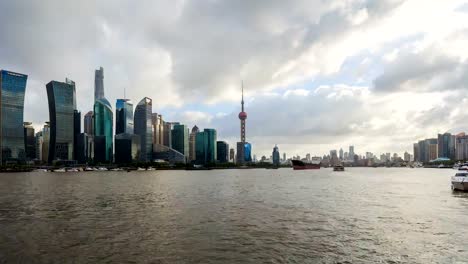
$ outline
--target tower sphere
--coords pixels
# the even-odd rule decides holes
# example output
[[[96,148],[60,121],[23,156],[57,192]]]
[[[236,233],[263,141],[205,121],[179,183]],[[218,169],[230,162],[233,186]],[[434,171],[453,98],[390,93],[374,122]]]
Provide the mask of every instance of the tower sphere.
[[[247,119],[247,113],[243,111],[239,113],[239,119],[243,120]]]

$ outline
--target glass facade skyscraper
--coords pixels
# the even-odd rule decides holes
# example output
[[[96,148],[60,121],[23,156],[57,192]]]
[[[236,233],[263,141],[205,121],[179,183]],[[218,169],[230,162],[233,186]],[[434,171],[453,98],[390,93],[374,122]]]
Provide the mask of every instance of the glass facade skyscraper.
[[[134,133],[133,116],[133,103],[128,99],[117,99],[116,104],[116,135],[123,133],[132,134]]]
[[[152,99],[145,97],[138,104],[135,109],[134,120],[134,133],[140,136],[140,141],[141,145],[140,152],[140,161],[147,162],[151,161],[153,153],[152,148],[153,137],[152,114]]]
[[[89,135],[93,135],[94,133],[94,124],[93,117],[94,113],[93,111],[89,111],[84,117],[84,133],[85,133]]]
[[[216,142],[217,146],[217,161],[223,163],[225,163],[229,161],[229,145],[227,142],[223,141],[218,141]]]
[[[189,135],[187,126],[182,124],[175,124],[171,132],[172,146],[172,148],[181,153],[185,156],[188,157],[189,153]]]
[[[99,67],[101,68],[97,70],[95,70],[95,100],[104,98],[104,74],[103,67]]]
[[[76,110],[75,85],[73,81],[67,79],[66,82],[51,81],[46,85],[49,105],[50,129],[50,135],[48,159],[48,163],[50,164],[55,160],[59,160],[68,161],[73,159],[74,135],[74,111]]]
[[[217,158],[217,143],[216,145],[217,138],[217,134],[215,129],[204,129],[204,131],[196,134],[196,163],[201,164],[206,164],[215,163]]]
[[[25,150],[23,125],[24,101],[27,79],[27,75],[1,70],[0,73],[0,135],[1,161],[3,165],[11,161],[12,162],[24,161],[26,156]]]
[[[36,158],[36,151],[35,136],[35,132],[34,127],[33,127],[31,122],[24,122],[24,142],[25,146],[26,158],[28,160],[32,160]]]
[[[95,162],[106,163],[112,162],[113,158],[113,114],[111,106],[107,99],[102,98],[96,100],[94,106],[94,142],[95,146],[94,149],[94,158]]]

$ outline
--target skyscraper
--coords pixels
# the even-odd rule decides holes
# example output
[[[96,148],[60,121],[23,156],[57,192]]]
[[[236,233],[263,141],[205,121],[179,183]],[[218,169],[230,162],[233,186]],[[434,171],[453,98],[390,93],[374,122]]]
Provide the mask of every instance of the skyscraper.
[[[165,145],[164,144],[164,123],[162,115],[161,115],[157,113],[153,113],[152,116],[153,136],[153,144]]]
[[[73,160],[74,150],[74,117],[75,119],[74,112],[76,109],[76,98],[75,83],[67,78],[65,82],[51,81],[46,85],[49,105],[50,129],[50,135],[48,159],[48,163],[52,164],[54,160],[69,161]]]
[[[24,106],[24,101],[27,79],[28,75],[2,70],[0,72],[0,137],[0,158],[2,165],[11,162],[21,162],[25,160],[26,154],[24,142],[23,120]]]
[[[189,161],[195,161],[196,159],[196,136],[199,131],[199,128],[195,125],[192,129],[190,134],[189,137]]]
[[[35,134],[35,141],[36,159],[40,161],[44,160],[42,158],[43,136],[43,135],[42,131],[40,131]]]
[[[26,155],[26,159],[28,160],[32,160],[36,158],[36,151],[35,136],[35,132],[34,127],[33,127],[31,122],[24,122],[24,142]]]
[[[111,105],[106,98],[102,97],[102,98],[96,100],[94,106],[94,135],[93,139],[94,145],[94,161],[98,163],[109,163],[113,161],[113,113]]]
[[[78,139],[80,134],[81,134],[81,112],[77,110],[74,110],[74,151],[74,159],[77,160],[78,151],[79,145]]]
[[[218,141],[216,142],[217,154],[217,161],[221,163],[225,163],[229,161],[229,145],[227,142],[223,141]]]
[[[342,148],[340,148],[339,153],[339,159],[342,160],[343,160],[344,156],[344,152]]]
[[[104,74],[103,67],[100,67],[100,69],[95,70],[95,100],[104,98]]]
[[[94,123],[93,119],[94,113],[93,111],[89,111],[84,117],[84,133],[88,134],[90,136],[94,135]]]
[[[173,149],[183,154],[188,158],[189,154],[189,140],[188,129],[186,125],[180,124],[175,124],[171,132],[172,146]]]
[[[440,158],[444,158],[455,159],[455,138],[449,133],[446,133],[442,134],[438,134],[437,142],[438,148],[437,153],[438,151],[438,157]]]
[[[132,134],[134,133],[133,120],[133,103],[129,100],[131,99],[117,99],[116,104],[116,135],[123,133]]]
[[[217,156],[216,142],[217,140],[217,134],[215,129],[204,129],[204,131],[197,133],[196,138],[196,162],[199,164],[206,164],[215,163]]]
[[[350,160],[353,160],[354,158],[355,153],[354,152],[354,146],[349,146],[349,154],[348,156]]]
[[[235,152],[234,148],[231,148],[230,151],[229,156],[230,154],[229,161],[231,162],[235,162]]]
[[[145,97],[138,104],[135,109],[134,120],[134,133],[140,136],[140,145],[141,143],[140,152],[140,161],[147,162],[151,161],[153,153],[152,147],[153,137],[152,114],[152,99]]]
[[[50,143],[50,122],[46,122],[43,127],[42,132],[42,139],[43,137],[42,143],[43,141],[42,148],[42,161],[44,162],[48,162],[49,151]]]
[[[275,166],[279,166],[280,164],[280,153],[278,147],[275,145],[274,149],[273,147],[272,157],[273,165]]]
[[[140,136],[135,134],[122,133],[115,135],[115,163],[120,164],[128,164],[139,160],[140,156],[140,149],[141,147]]]

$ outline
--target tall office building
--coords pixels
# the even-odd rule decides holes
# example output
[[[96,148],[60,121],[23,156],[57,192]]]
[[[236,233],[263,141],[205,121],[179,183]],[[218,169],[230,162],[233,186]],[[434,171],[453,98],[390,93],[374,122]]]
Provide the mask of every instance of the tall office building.
[[[464,161],[468,160],[468,136],[464,135],[457,135],[456,140],[456,151],[455,160],[460,161]]]
[[[133,116],[133,103],[129,100],[131,99],[117,99],[116,104],[116,135],[123,133],[132,134],[134,133]]]
[[[31,122],[24,122],[24,142],[26,155],[26,159],[28,160],[32,160],[36,158],[36,151],[35,136],[35,132],[34,127],[33,127]]]
[[[272,161],[274,166],[279,166],[280,164],[280,154],[279,149],[276,144],[274,148],[273,147],[272,157]]]
[[[172,148],[172,130],[174,126],[175,125],[180,123],[176,122],[169,122],[163,121],[163,145],[168,147],[171,148]]]
[[[217,134],[215,129],[203,129],[205,131],[197,133],[196,138],[196,162],[199,164],[208,164],[216,162],[217,154],[216,142],[217,140]]]
[[[216,142],[217,146],[217,161],[221,163],[227,163],[229,160],[229,145],[227,142],[223,141],[218,141]]]
[[[418,143],[414,143],[413,146],[413,152],[414,160],[415,162],[419,162],[420,161],[419,158],[419,147]]]
[[[104,94],[104,72],[103,67],[100,67],[100,69],[95,70],[95,101],[99,99],[101,99],[105,97]]]
[[[43,141],[42,148],[42,161],[44,162],[48,162],[49,153],[50,141],[50,122],[46,122],[43,127],[42,132],[42,139],[43,137],[42,143]]]
[[[349,152],[348,156],[350,160],[353,160],[354,158],[355,153],[354,152],[354,146],[349,146]]]
[[[115,136],[115,164],[129,164],[133,162],[138,161],[140,157],[140,149],[141,147],[140,136],[135,134],[122,133]]]
[[[84,133],[88,134],[90,136],[94,135],[94,122],[93,117],[94,119],[94,113],[93,111],[89,111],[84,117]]]
[[[449,133],[446,133],[442,134],[438,134],[437,142],[438,148],[438,157],[440,158],[444,158],[455,159],[455,137]]]
[[[79,145],[78,139],[81,133],[81,112],[77,110],[75,110],[74,113],[74,159],[77,160],[78,150],[81,146],[77,146]]]
[[[342,148],[340,148],[339,153],[339,159],[342,160],[343,160],[344,156],[344,152]]]
[[[196,136],[199,131],[199,128],[195,125],[192,129],[190,134],[189,137],[189,161],[195,161],[196,159]]]
[[[173,149],[181,153],[188,158],[189,154],[189,140],[188,129],[186,125],[180,124],[175,124],[171,132],[172,146]]]
[[[229,161],[231,162],[235,162],[235,152],[234,148],[231,148],[230,150],[229,157]]]
[[[138,104],[135,109],[134,120],[134,133],[140,136],[140,145],[141,143],[140,152],[140,161],[147,162],[152,160],[153,153],[152,145],[153,137],[152,114],[152,99],[145,97]]]
[[[42,158],[42,156],[43,140],[43,136],[42,131],[40,131],[35,134],[35,141],[36,159],[40,161],[44,160]]]
[[[103,97],[104,98],[97,99],[94,104],[94,135],[93,139],[94,145],[94,161],[97,163],[109,163],[113,161],[113,113],[111,105],[107,99]]]
[[[157,113],[153,113],[152,115],[153,135],[153,144],[165,145],[164,144],[164,123],[162,115],[161,115]]]
[[[0,159],[2,164],[10,163],[11,162],[15,163],[24,161],[26,157],[26,152],[24,142],[23,120],[24,106],[24,101],[27,79],[28,76],[23,74],[2,70],[0,72],[0,137]]]
[[[74,153],[74,112],[76,109],[76,98],[75,83],[67,78],[65,82],[51,81],[46,85],[48,98],[50,123],[50,135],[48,159],[48,163],[51,164],[56,160],[65,161],[72,161]]]

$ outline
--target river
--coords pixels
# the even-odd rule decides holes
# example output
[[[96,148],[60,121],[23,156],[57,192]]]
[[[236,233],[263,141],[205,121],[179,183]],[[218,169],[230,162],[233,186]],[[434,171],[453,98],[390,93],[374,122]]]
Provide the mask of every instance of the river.
[[[191,171],[78,172],[60,173],[42,172],[0,174],[0,263],[257,263],[468,263],[468,194],[450,191],[450,178],[455,172],[450,169],[369,168],[346,168],[346,172],[334,172],[330,169],[295,171],[291,169],[268,170],[262,169]]]

